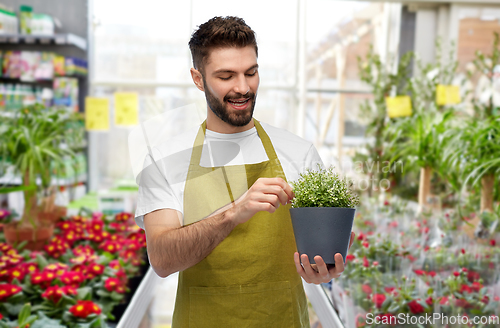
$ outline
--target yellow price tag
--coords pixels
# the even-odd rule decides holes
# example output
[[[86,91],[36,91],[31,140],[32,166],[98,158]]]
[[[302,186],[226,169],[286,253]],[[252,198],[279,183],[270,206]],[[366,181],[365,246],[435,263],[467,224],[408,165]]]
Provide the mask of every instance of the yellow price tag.
[[[408,96],[398,96],[394,97],[385,97],[386,103],[388,116],[391,118],[408,116],[412,115],[412,109],[411,98]]]
[[[100,98],[86,97],[85,102],[85,124],[86,130],[91,131],[105,131],[109,130],[109,100],[106,98]]]
[[[133,126],[138,125],[138,95],[135,93],[114,93],[115,107],[115,125],[124,126]]]
[[[448,105],[459,104],[461,101],[460,93],[460,89],[459,86],[449,85],[438,85],[436,89],[436,101],[437,105],[441,106],[442,105]]]

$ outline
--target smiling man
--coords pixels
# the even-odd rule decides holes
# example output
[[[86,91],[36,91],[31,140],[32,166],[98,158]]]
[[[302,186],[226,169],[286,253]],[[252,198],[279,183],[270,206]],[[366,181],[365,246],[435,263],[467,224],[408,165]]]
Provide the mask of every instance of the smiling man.
[[[164,179],[153,179],[154,183],[140,183],[136,221],[146,232],[149,260],[156,273],[163,277],[179,271],[179,282],[172,327],[309,327],[307,304],[301,278],[310,283],[323,283],[339,276],[344,269],[342,255],[336,254],[334,267],[327,267],[319,255],[314,258],[317,265],[312,266],[305,254],[300,258],[297,252],[289,213],[290,201],[294,196],[288,181],[296,180],[300,173],[322,163],[317,151],[311,143],[286,131],[258,121],[253,118],[259,84],[258,49],[254,32],[242,19],[235,17],[216,17],[201,25],[193,34],[189,44],[193,58],[192,79],[198,89],[205,93],[207,104],[207,117],[203,125],[166,142],[154,150],[157,169]],[[182,148],[192,148],[184,157],[176,157],[175,161],[164,160]]]

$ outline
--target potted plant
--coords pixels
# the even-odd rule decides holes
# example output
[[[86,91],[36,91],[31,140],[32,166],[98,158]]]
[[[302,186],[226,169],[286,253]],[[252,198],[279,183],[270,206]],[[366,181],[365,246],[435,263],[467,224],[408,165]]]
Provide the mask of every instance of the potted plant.
[[[335,264],[334,255],[339,252],[345,261],[351,234],[356,206],[359,204],[359,198],[352,188],[353,183],[335,173],[333,167],[326,169],[322,168],[318,165],[318,170],[308,170],[300,175],[298,180],[291,183],[295,196],[292,200],[290,212],[298,251],[301,254],[307,254],[311,263],[314,263],[314,256],[320,255],[327,264]]]
[[[53,226],[42,221],[37,217],[40,210],[37,194],[41,191],[46,196],[41,203],[47,209],[53,207],[53,197],[46,192],[51,189],[51,169],[63,167],[63,156],[74,156],[74,151],[64,142],[68,136],[66,125],[73,120],[72,116],[62,109],[50,109],[38,104],[12,111],[10,116],[2,117],[2,125],[0,125],[0,157],[3,162],[0,166],[2,170],[1,175],[5,174],[5,170],[10,169],[16,174],[20,174],[22,181],[22,187],[16,188],[23,191],[25,200],[24,209],[21,219],[6,225],[4,229],[6,239],[9,243],[16,244],[25,240],[30,240],[25,248],[32,249],[41,248],[48,239],[52,238]],[[6,187],[0,185],[0,190]]]

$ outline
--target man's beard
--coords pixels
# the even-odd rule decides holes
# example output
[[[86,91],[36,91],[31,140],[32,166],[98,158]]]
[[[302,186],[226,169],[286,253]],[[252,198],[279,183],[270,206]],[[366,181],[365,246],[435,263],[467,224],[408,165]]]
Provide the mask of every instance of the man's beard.
[[[234,96],[229,97],[225,96],[222,102],[221,102],[208,90],[206,82],[203,77],[203,81],[205,86],[205,95],[207,103],[212,112],[223,121],[233,126],[244,126],[248,124],[252,120],[255,104],[256,97],[255,93],[249,91],[246,95],[238,94]],[[236,110],[230,113],[226,106],[228,100],[235,99],[241,99],[244,98],[249,98],[250,105],[248,109],[242,110]]]

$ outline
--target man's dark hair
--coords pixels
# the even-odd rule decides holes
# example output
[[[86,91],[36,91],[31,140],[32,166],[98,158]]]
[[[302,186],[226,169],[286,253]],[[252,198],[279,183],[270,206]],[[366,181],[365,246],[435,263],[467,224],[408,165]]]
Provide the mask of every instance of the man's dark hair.
[[[255,47],[256,55],[258,55],[258,51],[255,33],[245,22],[242,18],[232,16],[220,17],[219,16],[211,19],[205,23],[201,24],[196,31],[192,34],[189,45],[193,60],[193,65],[196,70],[202,71],[209,55],[209,51],[216,48],[233,47],[243,48],[250,45]]]

